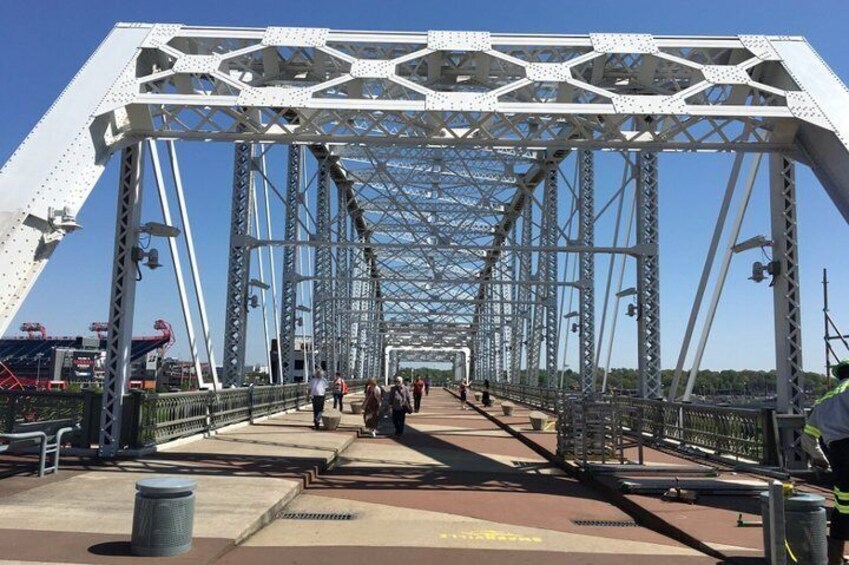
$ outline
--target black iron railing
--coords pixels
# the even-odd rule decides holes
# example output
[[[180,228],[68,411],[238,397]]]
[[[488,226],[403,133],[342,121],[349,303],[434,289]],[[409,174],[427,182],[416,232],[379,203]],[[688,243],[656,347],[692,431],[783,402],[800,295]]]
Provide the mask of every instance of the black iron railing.
[[[161,444],[168,441],[214,430],[226,426],[298,408],[308,403],[308,389],[305,383],[236,388],[216,392],[202,391],[171,393],[154,393],[134,391],[125,396],[122,424],[122,443],[124,447],[138,448]],[[18,423],[48,420],[69,419],[80,425],[80,430],[73,436],[74,446],[89,447],[97,444],[101,409],[101,395],[94,391],[73,392],[21,391],[0,391],[0,431],[11,432]],[[351,392],[361,391],[365,385],[366,380],[350,380],[348,385]]]
[[[520,402],[529,406],[553,413],[557,411],[557,396],[560,389],[539,387],[524,385],[501,383],[491,383],[490,388],[492,394],[498,397]],[[479,387],[479,383],[472,383],[473,388]]]
[[[593,400],[609,402],[619,410],[618,422],[632,435],[638,434],[648,441],[680,449],[696,448],[705,454],[727,459],[745,460],[765,465],[777,464],[776,448],[772,428],[772,410],[676,403],[619,396],[611,396]],[[553,413],[557,413],[557,394],[567,395],[573,404],[575,393],[557,389],[498,383],[492,383],[490,388],[495,396],[520,402],[529,406]]]
[[[144,394],[141,398],[140,423],[135,447],[145,447],[247,421],[257,418],[295,409],[308,403],[308,386],[303,383],[237,388],[224,390],[217,393],[206,391],[159,394]],[[363,389],[365,380],[352,380],[347,383],[352,393]]]

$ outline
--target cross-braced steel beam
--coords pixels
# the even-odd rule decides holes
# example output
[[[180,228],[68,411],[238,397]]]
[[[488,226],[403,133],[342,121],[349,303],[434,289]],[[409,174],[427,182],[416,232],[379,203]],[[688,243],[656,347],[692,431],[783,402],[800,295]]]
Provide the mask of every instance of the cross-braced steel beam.
[[[778,415],[803,416],[805,408],[804,375],[802,362],[801,303],[799,276],[798,240],[796,216],[796,196],[795,165],[791,159],[781,154],[771,154],[769,160],[771,224],[774,262],[777,267],[773,282],[777,392],[777,410]],[[784,467],[797,469],[806,468],[807,460],[801,448],[802,419],[779,426],[781,447]]]
[[[247,332],[247,324],[251,247],[249,240],[251,219],[252,148],[250,143],[236,143],[235,149],[231,212],[229,254],[225,319],[224,349],[222,383],[224,387],[239,386],[243,383]]]
[[[581,392],[586,395],[594,393],[595,374],[595,254],[583,252],[579,254],[580,269],[579,308],[579,365]],[[579,166],[578,218],[579,228],[578,236],[580,245],[590,247],[594,246],[595,216],[594,156],[591,150],[583,150],[578,153]]]
[[[315,341],[314,345],[318,364],[325,365],[327,370],[331,372],[336,369],[333,341],[331,301],[332,297],[332,264],[331,249],[329,245],[315,248],[315,268],[316,278],[313,289],[313,320]],[[329,161],[323,158],[318,164],[315,210],[316,222],[316,238],[319,242],[329,244],[332,236],[331,227]]]
[[[136,286],[138,264],[134,254],[137,244],[141,210],[143,160],[141,143],[135,143],[122,150],[119,183],[111,293],[109,308],[109,320],[106,349],[106,370],[104,378],[99,440],[99,454],[103,457],[114,457],[122,446],[121,439],[123,404],[124,395],[128,387]]]
[[[637,283],[639,316],[638,323],[638,358],[639,370],[638,393],[645,398],[662,398],[660,346],[660,290],[658,245],[659,237],[657,154],[650,152],[641,152],[637,157],[636,197],[637,245],[642,247],[644,253],[637,257]]]
[[[559,341],[558,331],[560,326],[556,283],[557,281],[558,254],[551,251],[545,251],[540,253],[540,260],[543,266],[542,271],[541,288],[543,289],[546,318],[545,323],[546,359],[546,386],[554,386],[557,372]],[[558,193],[559,162],[551,158],[546,164],[546,172],[543,201],[543,215],[541,237],[544,246],[555,247],[558,243],[560,232],[559,222]]]
[[[280,348],[282,359],[281,371],[285,382],[294,382],[295,347],[297,292],[298,281],[297,260],[298,248],[290,245],[283,248],[283,268],[281,318],[281,341]],[[288,150],[287,171],[285,199],[285,211],[284,240],[288,242],[295,242],[297,238],[299,211],[301,175],[301,165],[302,147],[295,145],[289,145]]]

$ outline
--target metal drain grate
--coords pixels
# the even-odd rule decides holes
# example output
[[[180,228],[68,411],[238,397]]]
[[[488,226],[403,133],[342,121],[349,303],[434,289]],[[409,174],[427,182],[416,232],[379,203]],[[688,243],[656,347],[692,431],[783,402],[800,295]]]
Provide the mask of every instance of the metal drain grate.
[[[277,519],[300,520],[310,520],[333,521],[343,521],[352,520],[355,518],[355,514],[349,513],[319,513],[297,512],[286,512],[278,514]]]
[[[637,523],[633,521],[620,521],[598,520],[572,520],[572,523],[579,526],[606,527],[637,527]]]

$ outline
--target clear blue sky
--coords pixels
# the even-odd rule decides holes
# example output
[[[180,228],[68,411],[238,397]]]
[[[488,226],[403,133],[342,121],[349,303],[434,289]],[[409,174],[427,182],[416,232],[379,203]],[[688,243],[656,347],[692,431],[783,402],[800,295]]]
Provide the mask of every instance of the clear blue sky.
[[[684,35],[756,33],[805,35],[842,79],[849,82],[849,36],[844,29],[849,18],[849,3],[844,0],[746,2],[719,0],[699,4],[671,0],[574,2],[570,1],[320,1],[189,1],[89,2],[4,0],[0,5],[3,92],[0,107],[0,161],[5,161],[114,24],[119,21],[170,22],[200,25],[253,26],[281,25],[384,30],[450,29],[556,33],[635,32]],[[661,157],[663,367],[673,366],[731,159],[727,156],[674,155]],[[84,332],[89,322],[106,318],[113,226],[116,165],[113,161],[78,218],[86,228],[66,239],[36,285],[12,326],[24,321],[42,321],[54,335]],[[801,166],[798,181],[805,358],[806,369],[822,370],[821,267],[830,267],[832,281],[833,311],[849,330],[849,298],[843,290],[849,282],[849,266],[842,253],[849,230],[811,174]],[[186,146],[182,152],[196,237],[204,243],[199,256],[215,330],[222,326],[230,164],[226,147]],[[772,311],[769,288],[746,281],[754,254],[735,261],[703,366],[711,368],[773,368]],[[180,316],[170,273],[165,268],[155,273],[147,272],[139,290],[136,333],[148,332],[155,318],[166,318],[179,328]],[[768,232],[765,187],[760,183],[742,237]],[[622,317],[622,345],[614,356],[614,366],[634,365],[633,321]],[[249,361],[262,361],[262,344],[255,338],[249,348]],[[609,189],[615,175],[602,172],[598,181]],[[157,216],[150,196],[144,212],[149,219]]]

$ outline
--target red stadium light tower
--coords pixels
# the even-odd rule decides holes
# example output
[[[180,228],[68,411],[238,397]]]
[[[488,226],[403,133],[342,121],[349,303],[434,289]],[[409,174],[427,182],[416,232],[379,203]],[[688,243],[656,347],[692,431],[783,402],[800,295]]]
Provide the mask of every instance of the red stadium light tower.
[[[26,322],[21,324],[20,331],[28,333],[28,338],[32,339],[39,335],[42,339],[46,339],[46,329],[44,325],[40,323],[36,322]]]

